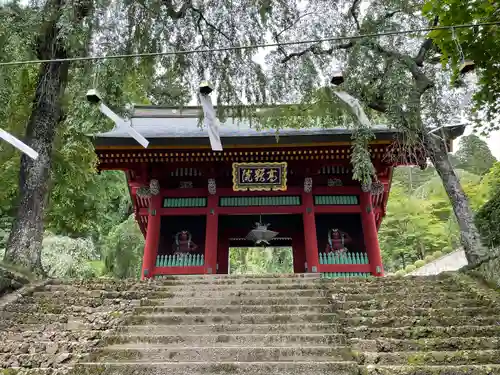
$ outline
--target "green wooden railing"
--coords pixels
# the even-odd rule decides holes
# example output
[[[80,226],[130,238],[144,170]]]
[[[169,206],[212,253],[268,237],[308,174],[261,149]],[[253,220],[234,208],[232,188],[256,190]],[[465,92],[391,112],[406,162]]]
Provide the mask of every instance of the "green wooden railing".
[[[257,197],[220,197],[220,207],[235,207],[258,206],[297,206],[301,204],[300,196],[261,196]]]
[[[358,205],[359,201],[358,196],[354,195],[314,195],[314,204],[317,205]]]
[[[204,256],[201,254],[186,254],[184,255],[161,255],[157,256],[156,267],[178,267],[199,266],[204,266]]]
[[[368,257],[366,253],[352,253],[349,252],[345,253],[319,253],[319,260],[320,264],[369,264]]]
[[[371,274],[370,273],[360,272],[327,272],[325,273],[321,273],[321,278],[333,279],[334,278],[352,278],[356,277],[359,278],[367,278],[371,276]]]
[[[166,197],[163,201],[163,208],[188,208],[207,207],[207,198],[203,197],[196,197],[176,198]]]

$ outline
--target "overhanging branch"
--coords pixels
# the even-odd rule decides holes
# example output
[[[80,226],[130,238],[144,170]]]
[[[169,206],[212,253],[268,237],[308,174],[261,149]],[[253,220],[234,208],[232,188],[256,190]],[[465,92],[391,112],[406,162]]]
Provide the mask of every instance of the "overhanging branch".
[[[192,8],[193,4],[192,0],[185,1],[179,10],[176,10],[172,0],[163,0],[163,4],[165,5],[167,11],[167,15],[174,20],[177,20],[185,17],[189,8]]]
[[[311,53],[315,55],[331,55],[334,51],[344,49],[349,49],[354,46],[354,42],[351,41],[343,44],[339,44],[328,49],[324,49],[320,48],[318,44],[313,45],[301,51],[288,54],[281,61],[281,63],[285,63],[294,58],[300,57],[308,53]]]
[[[427,38],[422,44],[417,55],[414,59],[416,63],[417,66],[422,67],[427,53],[432,47],[433,46],[433,42],[431,38]],[[439,20],[439,16],[436,16],[433,21],[432,26],[437,26]]]
[[[360,4],[361,0],[354,0],[349,10],[349,14],[351,15],[355,22],[357,30],[360,30],[361,28],[360,21],[359,23],[358,15],[357,10],[358,12],[359,2]]]

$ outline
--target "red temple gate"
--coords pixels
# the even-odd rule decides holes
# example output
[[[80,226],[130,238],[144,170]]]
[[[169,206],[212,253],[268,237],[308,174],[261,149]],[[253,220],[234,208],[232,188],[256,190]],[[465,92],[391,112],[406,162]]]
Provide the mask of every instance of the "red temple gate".
[[[350,276],[383,276],[383,268],[377,232],[385,213],[393,169],[399,162],[387,157],[398,142],[397,133],[384,127],[374,127],[376,138],[369,146],[380,189],[365,192],[353,178],[350,161],[351,133],[346,129],[281,130],[278,143],[274,132],[253,130],[246,122],[228,121],[220,126],[224,152],[211,151],[206,132],[198,127],[198,108],[184,108],[180,114],[176,108],[136,107],[131,120],[132,126],[150,141],[150,147],[145,150],[119,129],[97,135],[94,142],[100,170],[122,170],[126,172],[137,221],[146,239],[141,278],[178,274],[228,273],[229,246],[254,246],[245,238],[256,220],[271,223],[270,229],[279,233],[271,242],[271,246],[291,246],[293,251],[294,272],[317,272],[329,275]],[[332,245],[339,239],[332,233],[342,233],[342,246],[348,250],[339,254]],[[425,157],[421,154],[415,164],[425,164]],[[458,128],[450,138],[460,135],[463,128]],[[350,242],[344,247],[344,238]]]

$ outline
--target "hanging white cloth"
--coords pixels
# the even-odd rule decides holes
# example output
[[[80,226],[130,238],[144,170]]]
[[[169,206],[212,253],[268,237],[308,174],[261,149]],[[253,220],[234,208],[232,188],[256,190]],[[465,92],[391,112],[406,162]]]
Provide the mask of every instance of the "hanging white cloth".
[[[2,129],[0,129],[0,138],[1,138],[9,143],[27,155],[32,159],[34,160],[38,158],[38,153],[30,147],[18,139]]]
[[[220,125],[219,121],[216,116],[215,110],[212,104],[211,99],[209,94],[199,94],[200,101],[203,109],[204,117],[204,124],[207,128],[211,147],[213,151],[222,151],[223,149],[220,137]]]
[[[371,127],[371,123],[364,111],[358,100],[344,91],[334,91],[335,94],[344,102],[349,106],[354,114],[358,119],[362,126],[367,127]]]

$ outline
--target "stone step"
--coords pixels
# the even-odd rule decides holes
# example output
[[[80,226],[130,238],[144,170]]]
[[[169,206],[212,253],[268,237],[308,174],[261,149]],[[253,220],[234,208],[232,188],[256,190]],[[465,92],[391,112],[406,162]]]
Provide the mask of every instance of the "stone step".
[[[401,300],[397,299],[380,301],[372,298],[372,299],[364,301],[335,301],[335,306],[340,307],[347,310],[356,308],[361,309],[373,310],[376,309],[383,310],[391,308],[439,308],[445,306],[450,308],[469,307],[487,306],[486,301],[479,301],[475,299],[455,299],[435,300],[430,296],[426,299],[414,300],[410,298]]]
[[[341,311],[337,311],[341,317],[372,317],[374,318],[382,316],[394,316],[398,315],[405,316],[477,316],[487,316],[498,315],[498,309],[494,308],[482,307],[444,308],[435,308],[431,309],[427,308],[419,308],[404,307],[402,308],[394,308],[373,310],[357,309],[352,309]]]
[[[52,340],[57,337],[57,339],[62,339],[70,341],[87,340],[102,339],[106,334],[106,332],[97,330],[90,330],[68,331],[61,330],[60,328],[55,330],[47,330],[43,327],[37,330],[32,330],[27,326],[25,326],[26,329],[2,332],[4,340],[20,341],[43,340]]]
[[[171,362],[227,362],[231,361],[242,362],[258,362],[271,361],[275,362],[300,360],[306,362],[348,361],[354,359],[347,348],[326,346],[313,346],[265,347],[261,346],[255,347],[186,347],[167,345],[148,345],[143,343],[135,346],[128,344],[109,346],[92,354],[89,360],[96,360],[110,362],[114,361],[159,362],[167,360]]]
[[[288,296],[285,294],[277,297],[257,296],[227,297],[229,298],[213,298],[197,297],[199,298],[187,297],[183,298],[176,297],[168,299],[144,299],[140,301],[140,306],[208,306],[235,305],[270,306],[275,305],[327,305],[331,303],[330,299],[324,296],[318,297]]]
[[[113,304],[102,305],[97,307],[92,307],[81,304],[70,304],[62,303],[55,299],[51,304],[27,303],[11,303],[4,307],[3,311],[7,312],[28,314],[26,313],[35,314],[72,314],[70,315],[79,314],[109,313],[110,313],[116,310],[117,306]]]
[[[326,284],[322,287],[331,294],[336,294],[340,295],[344,294],[353,295],[360,294],[364,295],[385,294],[394,295],[395,292],[399,295],[403,295],[424,294],[433,295],[444,293],[448,294],[453,293],[459,293],[464,292],[463,287],[455,283],[431,283],[429,284],[418,284],[414,285],[408,284],[401,285],[397,284],[384,284],[376,285],[372,284],[358,285],[347,284],[343,285]]]
[[[71,289],[75,291],[86,290],[129,291],[167,291],[171,292],[178,291],[230,290],[269,290],[298,289],[319,288],[327,290],[334,290],[341,293],[352,291],[356,291],[359,293],[366,293],[377,290],[384,292],[390,292],[398,290],[418,290],[429,289],[446,291],[461,290],[460,286],[449,282],[449,280],[438,280],[434,281],[426,279],[402,280],[395,278],[382,279],[374,281],[369,281],[362,279],[353,279],[348,282],[324,279],[305,278],[303,279],[284,279],[277,283],[275,279],[269,279],[269,283],[258,282],[238,283],[209,283],[201,284],[181,283],[174,285],[165,285],[160,282],[137,283],[128,287],[121,285],[117,287],[113,285],[109,285],[89,282],[81,286],[76,285],[72,286],[57,284],[50,284],[44,287],[46,291],[67,291]]]
[[[493,325],[476,326],[472,325],[452,326],[414,326],[388,327],[376,328],[363,326],[345,327],[344,332],[350,337],[362,339],[382,339],[386,338],[401,339],[415,339],[442,338],[461,337],[465,338],[476,337],[500,337],[500,325],[497,324]]]
[[[135,308],[134,313],[139,314],[158,314],[167,315],[192,314],[196,315],[207,314],[265,314],[288,313],[297,313],[304,312],[320,314],[332,312],[332,306],[327,304],[319,305],[245,305],[240,305],[201,306],[144,306]]]
[[[273,278],[264,277],[256,278],[215,278],[195,279],[197,278],[189,279],[174,279],[156,280],[151,284],[157,287],[167,287],[183,285],[190,285],[200,287],[227,286],[234,286],[241,287],[239,286],[260,284],[265,285],[284,284],[288,285],[295,284],[316,284],[329,283],[331,281],[317,277],[297,278],[281,278],[277,277]]]
[[[347,341],[345,335],[336,333],[297,333],[293,334],[287,333],[262,333],[240,334],[228,333],[230,334],[219,334],[215,333],[207,334],[181,334],[171,335],[149,334],[137,334],[124,333],[107,338],[105,341],[108,344],[131,343],[162,344],[172,344],[178,346],[276,346],[305,345],[320,346],[324,345],[339,346],[345,345]]]
[[[275,362],[268,361],[260,362],[232,362],[218,362],[180,363],[165,362],[150,364],[141,363],[141,364],[123,362],[118,364],[101,362],[93,364],[91,363],[84,363],[75,367],[72,373],[80,375],[131,375],[135,374],[148,375],[243,375],[297,375],[301,374],[324,375],[359,375],[359,370],[357,365],[353,362],[309,362],[311,361]]]
[[[371,300],[384,301],[388,301],[396,299],[398,300],[423,300],[431,298],[442,300],[465,299],[478,299],[478,296],[470,292],[458,291],[443,291],[436,293],[431,291],[425,290],[413,291],[409,294],[407,290],[399,290],[389,293],[377,293],[364,294],[342,293],[338,294],[334,290],[327,294],[327,298],[335,300],[358,301],[367,301]]]
[[[72,291],[64,294],[61,292],[38,292],[34,293],[34,297],[47,296],[57,297],[65,295],[72,296],[76,294],[85,297],[119,299],[131,300],[150,299],[166,299],[203,298],[207,299],[218,298],[236,298],[241,297],[258,298],[264,295],[262,290],[232,290],[209,290],[201,292],[195,290],[187,292],[183,291],[172,292],[167,290],[159,291],[150,291],[146,290],[138,291],[107,291],[103,290],[83,291]],[[289,290],[273,290],[265,292],[265,296],[272,298],[288,297],[292,298],[299,297],[323,297],[327,296],[325,291],[318,289],[293,289]]]
[[[212,314],[192,315],[155,315],[151,314],[135,315],[131,316],[128,320],[129,324],[136,325],[154,324],[159,325],[172,325],[211,324],[275,324],[298,323],[333,323],[338,320],[337,314],[294,313],[284,313],[280,314],[245,314],[223,315]]]
[[[44,290],[53,292],[60,291],[67,291],[69,288],[75,290],[100,290],[129,292],[146,290],[151,291],[194,291],[217,290],[277,290],[300,289],[323,288],[327,288],[327,283],[321,279],[287,279],[279,283],[275,282],[267,283],[214,283],[206,284],[178,283],[174,285],[166,285],[159,283],[152,282],[147,284],[139,285],[132,288],[127,288],[115,290],[106,288],[106,286],[96,284],[87,288],[69,287],[65,285],[54,285],[50,284],[45,286]]]
[[[469,325],[495,325],[499,323],[499,318],[494,316],[473,316],[475,317],[467,316],[394,316],[382,316],[378,317],[354,317],[342,319],[342,320],[348,327],[363,326],[368,326],[372,328],[392,327],[411,326],[444,326],[448,325],[452,326]]]
[[[185,325],[168,325],[164,326],[152,325],[144,325],[120,326],[118,332],[140,335],[149,335],[153,334],[164,335],[205,334],[266,334],[296,334],[301,333],[305,334],[314,333],[339,333],[340,325],[332,323],[295,323],[291,324],[207,324]]]
[[[398,339],[380,338],[376,340],[352,339],[349,340],[352,348],[357,351],[376,352],[392,352],[429,351],[441,351],[464,350],[500,350],[500,337],[451,337],[447,338],[438,338],[410,339],[402,340]]]
[[[365,352],[359,355],[358,360],[363,365],[371,364],[386,365],[464,365],[487,364],[500,364],[500,350],[471,350],[459,351],[439,351],[417,352],[412,351],[408,352],[377,353],[375,352]]]
[[[363,366],[359,375],[441,375],[500,375],[500,365],[453,365],[433,366],[429,365],[419,366],[401,366],[379,365],[370,365],[366,366]]]
[[[62,323],[66,323],[72,319],[70,317],[77,318],[83,322],[91,322],[100,321],[103,323],[107,322],[118,317],[122,314],[120,311],[114,311],[102,313],[103,312],[94,312],[90,315],[83,312],[79,313],[65,314],[41,313],[24,313],[1,311],[0,314],[0,321],[3,325],[7,321],[11,324],[41,324]]]
[[[87,291],[86,294],[74,296],[74,293],[48,292],[36,292],[30,296],[26,296],[16,302],[16,304],[33,304],[48,305],[52,304],[65,305],[84,306],[90,308],[98,308],[102,306],[112,306],[119,305],[125,302],[128,304],[140,304],[140,299],[134,300],[125,300],[121,298],[103,298],[99,290],[99,294],[93,297],[88,294],[92,293]]]

